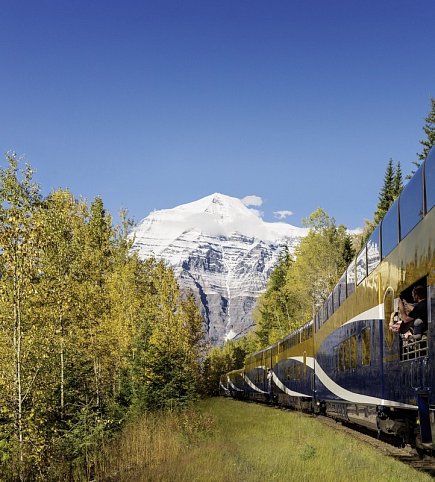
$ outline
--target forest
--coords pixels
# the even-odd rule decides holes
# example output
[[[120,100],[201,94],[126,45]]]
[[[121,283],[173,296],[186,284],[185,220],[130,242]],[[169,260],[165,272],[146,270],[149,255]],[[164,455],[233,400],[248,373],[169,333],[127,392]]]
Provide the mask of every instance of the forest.
[[[112,227],[112,220],[99,197],[92,201],[78,200],[68,191],[58,190],[43,198],[28,165],[21,171],[16,155],[7,154],[7,168],[0,170],[0,453],[0,473],[8,480],[71,480],[76,467],[83,466],[91,470],[99,446],[108,434],[117,430],[137,413],[183,405],[197,396],[201,377],[200,362],[204,348],[202,319],[192,295],[181,295],[171,269],[153,260],[142,261],[130,250],[131,242],[128,238],[128,222],[124,216],[121,226]]]

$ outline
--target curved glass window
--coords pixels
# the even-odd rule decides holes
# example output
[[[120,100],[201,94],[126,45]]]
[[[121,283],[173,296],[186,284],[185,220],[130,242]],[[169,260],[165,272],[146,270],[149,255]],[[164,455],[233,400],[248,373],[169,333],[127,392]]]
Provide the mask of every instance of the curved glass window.
[[[376,267],[379,263],[381,259],[380,231],[380,227],[378,225],[371,235],[368,241],[367,246],[367,262],[368,274],[370,274]]]
[[[423,217],[423,191],[422,168],[419,168],[407,185],[400,196],[400,205],[399,203],[400,215],[401,237],[403,239]]]
[[[352,263],[349,267],[347,271],[347,296],[349,296],[354,292],[355,288],[355,270],[354,263]]]
[[[328,312],[328,304],[327,300],[326,300],[323,305],[323,322],[326,322],[330,315]]]
[[[366,247],[364,247],[357,257],[357,262],[356,266],[357,272],[357,284],[359,284],[366,278],[367,274],[367,264],[366,251]]]
[[[334,310],[333,305],[333,296],[334,295],[330,294],[327,300],[328,310],[328,317],[329,317],[333,314]]]
[[[346,299],[346,271],[342,276],[339,281],[339,297],[340,295],[339,301],[340,306]]]
[[[335,287],[333,291],[333,306],[334,312],[338,309],[340,301],[340,284],[338,283]]]
[[[426,195],[426,207],[428,213],[435,204],[435,148],[432,148],[425,162],[425,173]]]
[[[382,221],[382,227],[381,231],[382,235],[382,256],[383,258],[389,254],[397,245],[399,240],[399,233],[398,210],[398,202],[397,199],[386,214]]]

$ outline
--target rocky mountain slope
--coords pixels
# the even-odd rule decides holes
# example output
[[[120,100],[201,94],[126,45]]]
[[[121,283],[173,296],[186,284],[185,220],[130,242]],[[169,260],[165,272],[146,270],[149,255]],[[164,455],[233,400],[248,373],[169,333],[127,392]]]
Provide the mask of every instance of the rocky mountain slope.
[[[196,201],[170,209],[154,211],[139,223],[132,233],[134,240],[133,249],[137,250],[141,258],[153,257],[163,260],[172,267],[182,289],[192,289],[200,302],[208,335],[212,344],[221,344],[227,339],[234,338],[246,333],[253,326],[252,311],[257,297],[265,289],[269,275],[277,261],[282,246],[287,245],[291,251],[306,233],[305,229],[292,226],[283,222],[269,223],[265,222],[239,199],[216,193]]]

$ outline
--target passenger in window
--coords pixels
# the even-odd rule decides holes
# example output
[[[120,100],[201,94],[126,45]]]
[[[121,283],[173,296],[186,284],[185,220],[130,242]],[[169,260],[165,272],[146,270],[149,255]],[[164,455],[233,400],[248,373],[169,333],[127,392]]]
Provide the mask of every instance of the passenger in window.
[[[417,285],[412,289],[412,296],[415,303],[411,306],[407,306],[406,302],[401,299],[399,302],[399,310],[402,321],[403,324],[408,327],[413,333],[413,340],[420,340],[428,328],[428,316],[426,294],[426,290],[423,286]]]
[[[394,332],[400,332],[402,327],[402,321],[400,318],[399,312],[397,311],[391,314],[390,318],[389,329]]]

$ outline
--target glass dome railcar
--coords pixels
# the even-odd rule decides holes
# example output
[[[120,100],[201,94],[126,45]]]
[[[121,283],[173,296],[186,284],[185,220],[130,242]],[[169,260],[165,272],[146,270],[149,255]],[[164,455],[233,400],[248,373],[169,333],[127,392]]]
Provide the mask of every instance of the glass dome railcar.
[[[435,147],[370,237],[367,243],[342,276],[333,291],[311,321],[272,346],[248,356],[245,368],[227,374],[230,395],[265,401],[272,401],[302,409],[307,408],[391,434],[397,435],[424,448],[435,449],[435,325],[435,268],[434,263],[435,235]],[[389,330],[390,317],[397,309],[399,298],[410,300],[411,289],[417,285],[425,286],[427,293],[428,329],[421,339],[405,344],[399,334]],[[268,385],[267,376],[268,368],[272,373],[272,383]]]
[[[410,428],[420,427],[416,443],[431,449],[435,435],[434,358],[435,348],[434,325],[435,271],[434,262],[435,220],[435,149],[433,149],[424,164],[420,167],[349,268],[340,280],[320,314],[316,315],[314,342],[316,363],[315,398],[325,404],[326,414],[410,439],[415,436]],[[392,332],[389,328],[391,314],[397,311],[399,298],[410,300],[412,286],[421,285],[427,290],[428,318],[428,329],[421,340],[406,344],[398,333]]]

